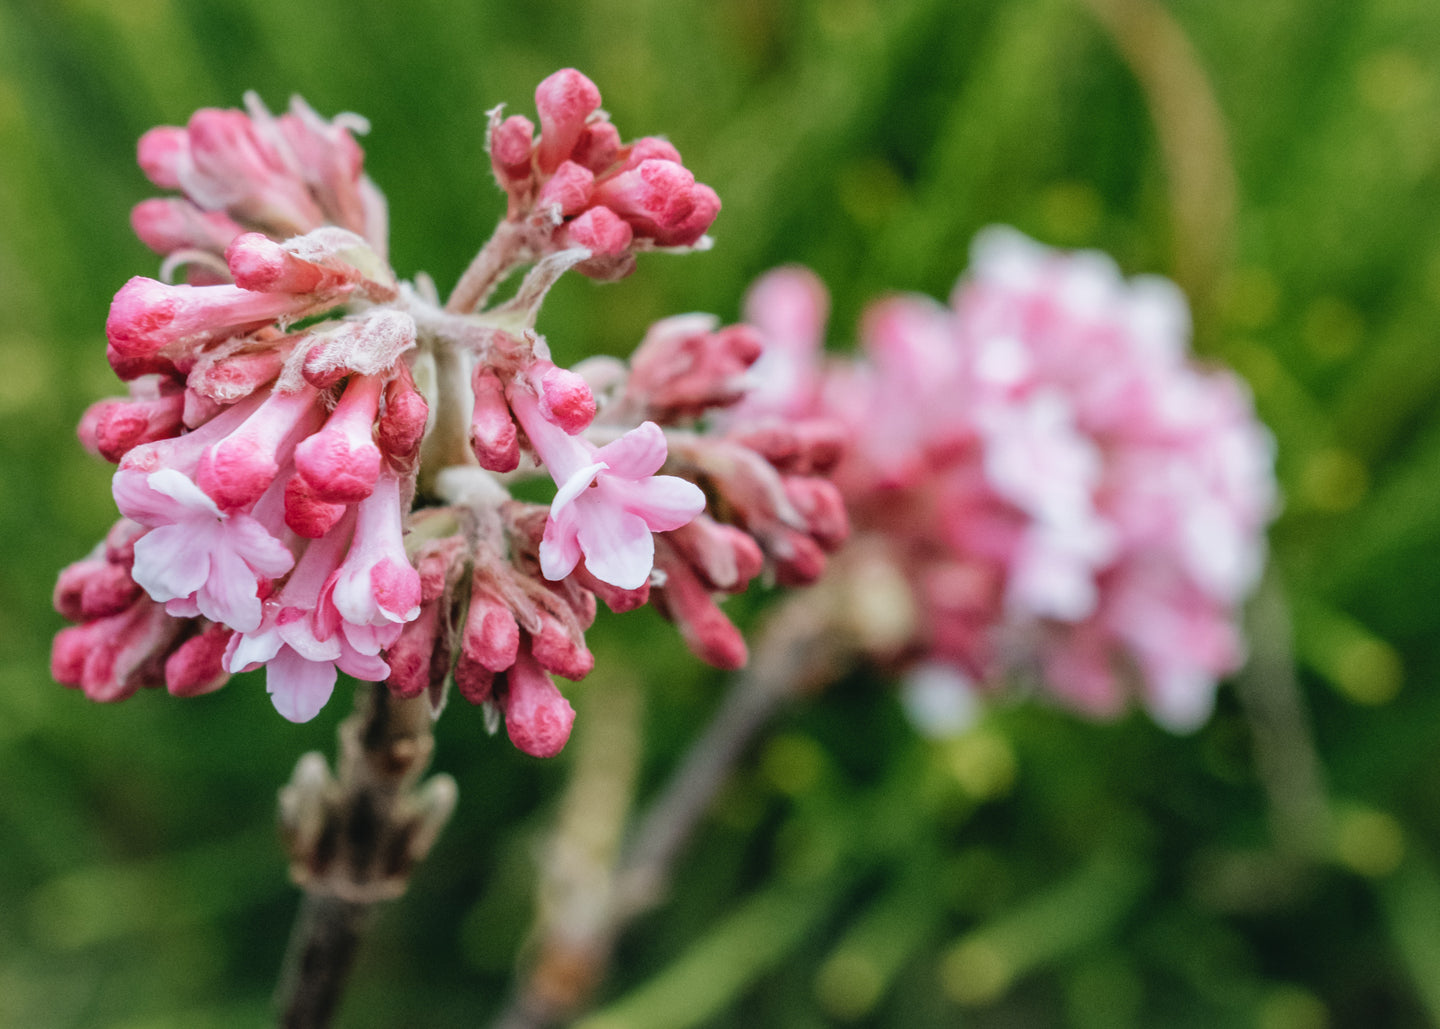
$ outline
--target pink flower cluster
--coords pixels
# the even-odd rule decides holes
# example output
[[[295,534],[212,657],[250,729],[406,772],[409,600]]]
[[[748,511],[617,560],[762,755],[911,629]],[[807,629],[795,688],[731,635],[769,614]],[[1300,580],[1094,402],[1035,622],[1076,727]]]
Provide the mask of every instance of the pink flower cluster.
[[[101,550],[62,572],[55,605],[74,625],[58,634],[52,658],[56,679],[107,701],[162,682],[178,695],[208,691],[232,674],[264,666],[275,707],[289,720],[306,721],[323,708],[341,672],[441,704],[452,676],[463,696],[499,716],[520,748],[547,757],[565,744],[573,714],[550,675],[581,679],[594,663],[583,639],[600,597],[618,611],[654,598],[703,657],[728,667],[744,661],[744,646],[711,594],[742,589],[771,559],[783,579],[812,579],[844,531],[838,494],[818,476],[798,477],[738,439],[706,435],[705,412],[734,403],[760,344],[751,331],[688,318],[657,325],[629,369],[600,362],[586,376],[554,365],[534,320],[548,288],[569,267],[606,279],[629,273],[636,250],[698,246],[720,205],[660,139],[621,145],[588,78],[565,69],[539,85],[540,139],[524,118],[491,116],[491,164],[510,201],[506,216],[443,307],[428,278],[402,283],[386,262],[386,203],[363,173],[355,115],[326,121],[298,100],[278,118],[247,96],[247,111],[200,110],[186,126],[154,129],[139,141],[139,162],[154,183],[182,195],[139,203],[132,218],[139,237],[164,257],[163,280],[183,271],[185,284],[135,277],[116,294],[107,324],[108,356],[129,394],[93,405],[78,430],[86,448],[118,465],[112,489],[123,518]],[[549,507],[512,501],[508,482],[541,471],[556,483]],[[485,310],[494,286],[522,265],[534,265],[512,299]],[[725,507],[705,517],[707,492]]]
[[[1264,557],[1264,529],[1276,506],[1272,445],[1241,382],[1228,372],[1198,369],[1188,358],[1189,313],[1176,287],[1156,277],[1124,281],[1112,261],[1098,253],[1056,253],[1008,229],[991,228],[975,241],[972,270],[958,283],[948,307],[914,295],[883,300],[866,311],[862,329],[865,358],[823,366],[817,359],[826,313],[824,288],[802,269],[781,269],[752,289],[748,314],[771,343],[758,366],[787,388],[762,402],[788,418],[798,409],[829,415],[846,423],[853,449],[836,475],[860,535],[908,582],[916,621],[902,656],[911,666],[917,710],[960,713],[969,694],[1015,679],[1035,681],[1061,702],[1098,717],[1116,714],[1134,694],[1158,721],[1175,729],[1195,726],[1209,714],[1217,678],[1235,670],[1244,654],[1235,611],[1257,579]]]

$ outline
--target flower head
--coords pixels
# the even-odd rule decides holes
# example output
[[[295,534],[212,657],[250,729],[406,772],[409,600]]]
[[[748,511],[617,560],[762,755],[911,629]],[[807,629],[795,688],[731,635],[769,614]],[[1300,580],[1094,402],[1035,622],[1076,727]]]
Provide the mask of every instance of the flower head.
[[[737,400],[760,345],[752,330],[693,315],[660,323],[640,348],[633,376],[623,370],[600,392],[580,371],[556,367],[534,323],[549,286],[569,268],[603,280],[629,274],[642,250],[699,248],[720,204],[665,140],[650,136],[623,145],[588,77],[566,68],[536,89],[539,135],[525,117],[494,114],[487,142],[497,179],[509,198],[507,216],[443,305],[427,277],[404,283],[387,262],[386,201],[364,173],[357,115],[324,119],[298,98],[278,117],[248,94],[244,110],[202,109],[184,127],[157,127],[139,141],[139,162],[154,184],[179,195],[141,201],[131,217],[138,236],[164,258],[158,278],[134,277],[116,293],[106,325],[108,359],[129,393],[94,405],[79,426],[86,448],[118,464],[112,492],[128,520],[122,558],[79,562],[63,575],[55,603],[76,624],[56,638],[55,677],[107,700],[159,681],[187,696],[216,687],[230,674],[262,668],[276,709],[295,722],[314,717],[343,673],[442,705],[452,674],[461,695],[504,716],[517,747],[547,757],[562,747],[574,715],[550,676],[581,679],[594,664],[584,637],[600,599],[620,611],[655,600],[703,657],[731,666],[745,657],[710,593],[742,590],[768,558],[813,578],[822,546],[838,540],[837,522],[822,489],[788,482],[749,442],[723,440],[706,460],[697,422]],[[549,508],[514,502],[505,478],[546,473],[557,487]],[[707,503],[697,478],[732,500],[729,511],[695,524]],[[525,265],[531,268],[512,299],[486,307],[497,284]],[[677,440],[688,458],[662,475]]]
[[[863,320],[864,357],[822,367],[815,358],[789,377],[793,390],[769,401],[775,410],[826,413],[846,425],[854,446],[836,475],[862,539],[851,570],[860,582],[882,552],[914,593],[908,631],[885,638],[884,656],[918,663],[916,710],[969,710],[937,699],[943,689],[985,689],[1035,671],[1053,697],[1095,715],[1114,714],[1134,693],[1158,721],[1177,729],[1196,725],[1210,710],[1216,679],[1236,669],[1243,655],[1234,609],[1255,582],[1264,556],[1263,530],[1275,507],[1272,447],[1238,379],[1223,371],[1201,369],[1187,360],[1189,316],[1175,287],[1156,278],[1126,281],[1103,255],[1054,252],[1007,229],[989,229],[975,241],[973,265],[945,307],[921,297],[892,298],[872,306]],[[752,318],[776,334],[778,354],[818,353],[817,309],[786,270],[765,279],[752,290]]]

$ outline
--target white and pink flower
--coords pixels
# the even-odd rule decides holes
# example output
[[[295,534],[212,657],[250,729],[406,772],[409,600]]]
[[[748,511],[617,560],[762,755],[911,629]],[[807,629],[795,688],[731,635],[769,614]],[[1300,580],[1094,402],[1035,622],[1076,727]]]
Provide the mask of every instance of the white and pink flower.
[[[751,289],[750,317],[775,337],[772,360],[783,361],[792,392],[767,400],[777,414],[827,413],[847,425],[854,446],[836,476],[862,538],[857,563],[883,551],[916,593],[905,659],[915,661],[913,708],[948,726],[974,705],[942,693],[992,689],[1010,677],[1038,670],[1051,695],[1094,716],[1117,714],[1132,694],[1163,724],[1183,730],[1207,717],[1218,678],[1235,670],[1244,656],[1235,609],[1256,582],[1264,556],[1264,529],[1276,507],[1272,445],[1238,379],[1224,371],[1199,369],[1187,357],[1190,319],[1176,288],[1154,277],[1126,281],[1104,255],[1054,252],[1008,229],[989,229],[976,238],[972,268],[958,283],[948,308],[922,297],[895,297],[872,306],[862,322],[863,358],[824,363],[813,282],[791,268],[777,271]]]

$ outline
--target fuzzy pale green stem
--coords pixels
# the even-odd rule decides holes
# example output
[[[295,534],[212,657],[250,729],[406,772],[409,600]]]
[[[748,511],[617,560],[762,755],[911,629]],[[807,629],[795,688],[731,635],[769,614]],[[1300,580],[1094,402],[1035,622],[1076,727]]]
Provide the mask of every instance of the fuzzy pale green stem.
[[[445,306],[445,310],[454,314],[473,314],[485,303],[496,288],[524,260],[525,242],[525,227],[521,224],[507,220],[501,222],[492,236],[476,255],[461,277]]]

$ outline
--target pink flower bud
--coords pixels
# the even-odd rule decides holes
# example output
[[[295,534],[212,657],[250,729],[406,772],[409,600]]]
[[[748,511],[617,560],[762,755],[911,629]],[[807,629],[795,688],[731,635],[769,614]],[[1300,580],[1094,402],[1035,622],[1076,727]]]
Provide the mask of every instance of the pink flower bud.
[[[168,255],[178,250],[193,249],[222,253],[245,229],[222,212],[202,210],[186,200],[179,198],[152,198],[140,202],[131,211],[131,225],[137,236],[147,247],[161,255]]]
[[[187,429],[194,429],[218,416],[224,409],[224,405],[191,389],[187,388],[183,393],[182,422]]]
[[[52,670],[58,683],[80,686],[90,699],[103,702],[124,699],[143,686],[156,684],[156,659],[167,651],[180,631],[182,623],[168,616],[160,605],[142,597],[124,612],[63,630],[57,635],[52,653]]]
[[[128,567],[134,562],[134,547],[137,540],[147,531],[147,527],[122,516],[108,532],[104,541],[105,560]]]
[[[776,582],[784,586],[804,586],[815,582],[823,574],[826,564],[825,552],[815,540],[800,532],[788,529],[780,529],[775,547]]]
[[[164,669],[165,685],[172,695],[180,697],[192,697],[212,692],[225,684],[230,676],[223,666],[223,657],[234,631],[217,623],[208,623],[202,631],[186,640],[166,659]]]
[[[597,183],[594,190],[595,202],[610,208],[631,224],[637,235],[653,237],[660,232],[681,227],[695,208],[695,181],[693,175],[681,165],[673,161],[652,159]]]
[[[331,503],[353,503],[368,497],[374,489],[381,467],[381,453],[372,440],[373,428],[378,412],[382,384],[378,376],[351,376],[340,400],[320,431],[300,442],[293,453],[297,471],[313,489],[318,499]]]
[[[331,222],[359,233],[365,233],[369,219],[369,200],[363,189],[363,152],[350,133],[352,126],[366,132],[369,125],[355,115],[342,115],[333,122],[324,119],[298,97],[292,97],[290,112],[275,119],[275,125],[288,148],[292,173],[308,186]]]
[[[517,430],[505,397],[504,387],[497,375],[483,363],[478,363],[472,377],[474,400],[469,437],[470,444],[482,468],[501,473],[515,470],[519,466],[520,457]]]
[[[634,589],[622,589],[597,578],[591,573],[582,561],[572,573],[572,577],[580,587],[602,600],[611,612],[620,613],[637,609],[649,602],[650,596],[650,586],[648,581]]]
[[[82,442],[87,449],[109,461],[117,463],[132,448],[141,444],[178,435],[181,431],[184,402],[183,390],[176,390],[157,397],[102,400],[91,406],[82,418],[78,431]]]
[[[632,372],[626,391],[650,416],[663,423],[697,417],[710,409],[735,403],[743,396],[748,384],[745,373],[761,354],[762,342],[751,327],[738,325],[715,331],[715,319],[705,315],[681,315],[654,323],[631,359]]]
[[[517,748],[535,757],[548,758],[558,754],[568,740],[575,715],[573,709],[548,675],[527,651],[522,648],[514,665],[506,674],[507,686],[499,701],[505,716],[507,734]]]
[[[657,548],[661,553],[661,565],[666,577],[664,586],[655,591],[655,603],[664,615],[674,621],[689,649],[708,664],[721,669],[731,670],[741,668],[748,660],[748,651],[742,634],[724,615],[686,562],[677,558],[666,539]]]
[[[274,341],[261,348],[230,353],[213,359],[207,354],[197,361],[186,379],[187,386],[201,396],[225,405],[231,404],[252,394],[275,380],[281,371],[285,360],[293,346],[291,341]]]
[[[635,168],[645,160],[663,160],[683,164],[681,156],[676,148],[667,140],[661,137],[647,136],[635,140],[625,148],[623,158],[623,169]]]
[[[85,584],[95,575],[108,566],[105,561],[90,557],[66,566],[59,574],[52,596],[52,602],[54,609],[69,621],[78,622],[85,616],[82,601]]]
[[[175,375],[177,371],[174,362],[158,354],[127,355],[117,350],[113,344],[107,343],[106,358],[118,378],[127,382],[151,374]]]
[[[470,604],[461,638],[461,653],[467,659],[492,672],[503,672],[514,664],[519,647],[519,628],[511,608],[487,586],[488,573],[477,570],[471,592]]]
[[[593,82],[576,69],[562,69],[549,76],[536,87],[535,99],[541,126],[541,137],[536,153],[536,164],[543,173],[553,172],[571,153],[584,131],[587,119],[601,104],[600,92]]]
[[[712,188],[702,183],[696,183],[690,193],[691,211],[679,223],[671,227],[661,225],[652,236],[656,244],[662,246],[691,246],[698,242],[714,221],[721,207],[719,197]]]
[[[113,299],[106,325],[107,339],[118,355],[124,358],[145,358],[176,342],[202,343],[237,335],[264,326],[278,318],[298,314],[314,303],[313,298],[254,292],[230,285],[203,286],[169,285],[138,275],[127,282]]]
[[[416,619],[406,624],[397,639],[385,652],[385,659],[391,670],[385,683],[396,696],[407,698],[418,696],[430,686],[432,681],[432,670],[437,654],[437,647],[441,641],[441,605],[437,600],[423,604]],[[448,672],[448,649],[445,655],[445,667]]]
[[[345,504],[327,502],[321,499],[303,476],[297,474],[291,476],[286,483],[283,500],[285,524],[302,538],[318,539],[328,534],[348,510]]]
[[[429,603],[440,599],[457,583],[464,565],[463,559],[467,551],[466,541],[461,535],[429,540],[421,546],[415,560],[415,566],[421,582],[422,602]]]
[[[814,418],[797,422],[765,421],[733,433],[730,438],[756,451],[782,472],[803,475],[824,475],[831,471],[845,453],[847,446],[847,433],[843,424],[830,418]]]
[[[247,507],[260,497],[277,475],[282,461],[287,460],[297,438],[309,435],[321,415],[317,392],[308,385],[293,393],[273,392],[237,430],[204,452],[199,462],[195,483],[222,508],[235,510]]]
[[[56,636],[52,644],[50,663],[50,675],[60,685],[74,688],[81,686],[85,660],[90,648],[90,638],[94,631],[91,624],[73,625],[62,629]]]
[[[497,674],[480,665],[462,652],[458,659],[454,674],[457,689],[467,702],[477,705],[490,701],[494,695],[494,687]]]
[[[429,411],[427,402],[416,386],[407,365],[400,363],[384,388],[384,405],[376,429],[376,439],[385,452],[397,458],[409,458],[417,453],[426,429]]]
[[[597,408],[594,396],[583,377],[574,372],[538,361],[530,373],[531,381],[536,385],[542,415],[572,436],[584,431],[593,421]],[[539,380],[535,382],[537,371]]]
[[[582,679],[594,668],[594,657],[585,645],[583,631],[574,620],[559,617],[552,611],[541,610],[540,615],[542,624],[540,631],[531,635],[530,650],[537,663],[547,671],[575,681]]]
[[[328,267],[300,258],[262,234],[252,232],[236,236],[224,253],[226,263],[237,285],[244,289],[265,293],[301,294],[322,292],[331,295],[353,286],[361,276],[357,269],[349,266]]]
[[[87,578],[80,592],[80,617],[87,620],[116,614],[128,608],[140,595],[142,589],[134,581],[129,568],[122,565],[106,563]]]
[[[607,171],[619,158],[622,148],[618,130],[609,121],[595,121],[587,124],[571,153],[570,159],[587,168],[597,176]]]
[[[563,238],[567,245],[582,246],[590,250],[598,257],[617,257],[626,253],[632,242],[634,233],[629,223],[607,207],[601,206],[591,208],[566,224],[563,229]]]
[[[573,216],[586,209],[590,199],[595,177],[593,172],[579,164],[566,160],[560,164],[552,176],[539,191],[536,200],[536,207],[543,210],[548,205],[557,206],[562,216]]]
[[[752,536],[735,527],[718,522],[703,514],[688,524],[669,533],[667,539],[669,544],[695,572],[708,588],[730,592],[739,592],[764,569],[764,554]]]
[[[272,146],[261,138],[251,117],[237,110],[203,109],[193,114],[187,126],[190,158],[189,168],[181,167],[180,184],[188,196],[207,209],[226,208],[235,218],[272,229],[277,236],[300,235],[324,224],[325,218],[303,183],[288,170]]]
[[[174,126],[160,126],[149,130],[140,137],[137,146],[137,160],[142,170],[154,185],[162,189],[177,190],[181,188],[180,170],[189,162],[189,142],[187,130]]]
[[[786,495],[805,520],[808,533],[823,547],[830,550],[837,549],[849,534],[849,522],[843,499],[838,490],[829,480],[813,477],[788,476],[784,480]]]
[[[492,124],[489,135],[489,150],[492,166],[497,182],[507,192],[523,188],[529,182],[532,172],[531,159],[534,127],[530,120],[520,115],[513,115],[497,123]]]

